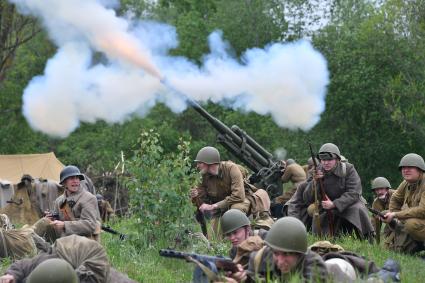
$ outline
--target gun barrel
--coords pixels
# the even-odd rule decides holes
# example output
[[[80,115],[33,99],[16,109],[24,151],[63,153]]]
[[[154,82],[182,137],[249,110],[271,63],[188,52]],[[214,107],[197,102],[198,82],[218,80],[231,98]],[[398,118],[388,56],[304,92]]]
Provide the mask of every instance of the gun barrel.
[[[258,152],[266,159],[272,159],[273,157],[271,153],[270,153],[259,144],[250,136],[244,131],[237,126],[238,125],[233,125],[231,128],[231,130],[237,134],[237,135],[246,139],[246,142]]]
[[[257,167],[267,167],[270,165],[270,161],[263,156],[269,156],[266,154],[264,154],[260,151],[256,150],[256,148],[253,148],[254,140],[246,134],[246,136],[250,138],[252,144],[248,143],[244,144],[243,138],[219,120],[214,117],[203,108],[199,104],[192,100],[188,99],[189,104],[211,124],[221,135],[225,135],[229,138],[240,148],[244,148],[244,151],[248,153],[252,156],[259,165],[257,166],[251,164],[249,165],[247,164],[252,170],[257,172],[260,168]],[[224,138],[222,139],[219,138],[219,142],[223,144],[230,151],[237,156],[240,157],[242,152],[239,152],[235,149],[228,146],[224,143]],[[255,142],[258,148],[262,147]],[[264,148],[262,152],[266,152]]]

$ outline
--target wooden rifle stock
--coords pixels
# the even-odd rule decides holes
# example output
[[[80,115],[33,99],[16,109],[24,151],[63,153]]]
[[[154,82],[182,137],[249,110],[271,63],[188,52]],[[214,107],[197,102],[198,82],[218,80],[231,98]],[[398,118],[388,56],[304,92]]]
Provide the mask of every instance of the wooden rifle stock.
[[[331,210],[325,210],[327,215],[330,235],[332,238],[334,235],[334,222],[333,224],[334,219],[333,214]],[[321,177],[318,181],[318,189],[322,199],[326,201],[331,199],[326,195],[324,188],[323,180]],[[309,146],[311,157],[313,162],[314,170],[317,171],[317,162],[313,152],[312,146],[310,142],[309,141]],[[315,181],[313,178],[313,182]]]

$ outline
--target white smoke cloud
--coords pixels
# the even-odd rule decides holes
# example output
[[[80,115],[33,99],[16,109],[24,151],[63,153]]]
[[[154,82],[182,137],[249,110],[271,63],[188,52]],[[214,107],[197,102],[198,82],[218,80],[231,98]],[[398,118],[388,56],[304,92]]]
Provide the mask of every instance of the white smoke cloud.
[[[275,43],[264,48],[247,50],[239,60],[229,54],[229,44],[223,40],[220,31],[212,33],[209,38],[210,53],[204,56],[202,65],[198,66],[186,58],[168,55],[169,50],[178,46],[175,28],[165,24],[150,22],[131,23],[119,17],[108,7],[116,5],[116,0],[9,0],[17,5],[23,13],[33,14],[40,18],[58,47],[57,54],[48,61],[44,74],[33,79],[25,90],[23,100],[23,113],[33,128],[53,136],[64,137],[76,129],[81,121],[88,122],[102,120],[112,123],[125,121],[133,114],[145,115],[159,100],[177,113],[187,108],[186,100],[178,92],[198,101],[211,101],[246,111],[254,111],[260,114],[270,114],[280,127],[308,130],[315,125],[324,109],[324,99],[329,78],[326,62],[322,55],[314,49],[307,40],[289,44]],[[93,63],[94,52],[100,52],[105,55],[104,63]],[[163,83],[165,77],[167,84]]]

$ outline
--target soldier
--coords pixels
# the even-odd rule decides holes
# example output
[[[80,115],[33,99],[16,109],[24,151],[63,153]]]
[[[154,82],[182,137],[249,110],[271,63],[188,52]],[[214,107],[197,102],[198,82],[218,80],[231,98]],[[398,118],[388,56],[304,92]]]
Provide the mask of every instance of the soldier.
[[[251,222],[245,214],[239,210],[235,209],[230,209],[224,213],[220,220],[222,235],[231,242],[232,247],[229,253],[231,259],[236,263],[240,265],[241,270],[248,267],[249,257],[251,252],[261,249],[264,245],[263,239],[268,231],[264,230],[259,230],[258,235],[255,235],[251,228]],[[194,272],[193,278],[193,282],[208,282],[207,277],[208,275],[203,272],[202,268],[198,265]],[[207,272],[210,276],[214,273]],[[226,280],[231,281],[231,279],[226,278]],[[209,278],[213,280],[217,278]]]
[[[273,224],[265,238],[266,246],[258,251],[251,253],[248,270],[234,274],[232,278],[239,282],[247,279],[247,282],[255,282],[256,279],[272,281],[276,280],[280,282],[289,282],[295,276],[302,276],[302,281],[315,282],[324,282],[328,275],[325,264],[321,257],[317,254],[307,249],[307,232],[303,223],[299,220],[293,217],[283,217]]]
[[[306,179],[306,175],[303,168],[292,159],[289,159],[285,161],[286,167],[283,174],[281,178],[283,183],[292,182],[292,186],[286,190],[283,194],[275,199],[275,203],[279,204],[281,205],[276,205],[272,206],[273,208],[272,214],[278,217],[282,217],[283,216],[282,212],[282,208],[285,203],[293,196],[298,186],[303,183]]]
[[[311,175],[312,177],[312,171],[314,167],[314,165],[312,157],[311,157],[307,160],[307,164],[302,166],[304,171],[305,171],[305,173],[308,179]],[[316,159],[316,163],[319,163],[319,161],[315,158]]]
[[[353,165],[347,162],[340,162],[341,155],[338,147],[334,144],[330,143],[326,143],[319,149],[318,158],[320,161],[320,165],[314,173],[314,178],[308,184],[303,194],[304,199],[311,203],[308,209],[310,216],[314,216],[312,228],[314,234],[332,234],[337,235],[343,233],[350,233],[355,232],[360,239],[366,238],[371,240],[374,232],[374,230],[368,215],[368,212],[362,199],[362,189],[360,177]],[[324,184],[322,189],[325,194],[325,199],[322,199],[322,195],[318,191],[320,184]]]
[[[424,159],[420,155],[413,153],[409,153],[401,159],[399,166],[404,180],[390,198],[389,211],[384,215],[383,222],[390,223],[393,219],[397,219],[398,225],[389,225],[392,230],[390,234],[385,240],[385,246],[392,250],[408,253],[414,253],[424,249],[425,233],[425,181],[424,177],[425,165]]]
[[[391,196],[394,191],[395,190],[391,190],[391,186],[388,180],[384,177],[376,177],[372,182],[372,189],[376,197],[372,204],[372,208],[376,210],[381,212],[389,209],[389,204]],[[379,245],[380,241],[380,235],[382,222],[377,215],[371,215],[371,221],[375,229],[376,237],[376,241]],[[386,237],[389,235],[390,231],[389,227],[385,225],[384,232],[384,236]]]
[[[230,161],[220,161],[220,154],[216,148],[207,146],[201,149],[196,156],[197,167],[202,176],[202,181],[198,188],[191,189],[191,196],[192,200],[198,198],[200,201],[199,209],[204,213],[208,213],[212,214],[218,211],[225,211],[231,208],[237,209],[247,214],[249,213],[250,203],[245,194],[244,182],[242,173],[237,164]]]
[[[221,219],[221,227],[223,235],[231,242],[232,246],[230,253],[230,257],[237,263],[241,264],[244,268],[247,267],[249,259],[249,254],[253,251],[258,250],[263,247],[264,243],[263,239],[268,231],[262,229],[258,231],[257,235],[255,235],[251,228],[251,223],[247,216],[238,210],[232,209],[224,213]]]
[[[50,241],[54,242],[57,238],[68,235],[75,234],[88,237],[98,241],[100,232],[100,217],[96,197],[92,194],[84,190],[80,184],[80,182],[84,177],[76,166],[68,165],[60,172],[60,184],[65,187],[65,192],[55,200],[55,211],[59,219],[54,219],[54,213],[49,213],[43,218],[34,224],[34,230],[38,235],[47,237]]]
[[[135,282],[123,274],[110,267],[106,252],[100,243],[90,239],[76,235],[71,235],[58,239],[47,252],[42,252],[32,258],[28,258],[17,261],[10,265],[3,276],[0,277],[0,283],[28,282],[35,283],[41,282],[45,283],[54,282],[71,282],[90,283],[94,282],[133,283]],[[62,272],[55,277],[44,277],[46,270],[50,276],[60,270]],[[72,266],[70,271],[68,265],[63,264],[62,259]],[[73,271],[77,274],[78,280],[71,271]],[[76,281],[66,281],[71,279]],[[48,281],[54,279],[56,281]],[[64,278],[65,274],[67,279]],[[45,278],[45,280],[40,279]]]
[[[99,194],[96,194],[96,197],[98,204],[99,211],[102,222],[106,222],[110,220],[109,219],[115,216],[114,211],[111,206],[109,202],[106,200],[105,200],[103,196]]]

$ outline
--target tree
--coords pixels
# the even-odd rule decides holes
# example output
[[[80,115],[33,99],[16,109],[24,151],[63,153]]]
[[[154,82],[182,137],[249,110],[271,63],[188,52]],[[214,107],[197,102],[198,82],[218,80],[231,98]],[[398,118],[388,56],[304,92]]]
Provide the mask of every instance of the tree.
[[[14,5],[9,3],[5,0],[0,0],[0,84],[5,78],[6,71],[12,66],[15,55],[18,48],[33,38],[36,34],[40,32],[40,29],[35,19],[18,14]]]

